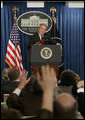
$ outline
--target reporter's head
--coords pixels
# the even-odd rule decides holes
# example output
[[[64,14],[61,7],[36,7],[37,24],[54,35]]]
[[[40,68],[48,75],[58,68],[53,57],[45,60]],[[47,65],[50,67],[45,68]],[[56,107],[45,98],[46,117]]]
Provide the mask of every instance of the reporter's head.
[[[57,96],[55,101],[54,104],[54,116],[55,118],[64,119],[73,119],[77,117],[78,104],[77,103],[76,99],[74,97],[67,93],[61,93],[61,94]]]
[[[10,68],[4,68],[2,74],[2,76],[3,80],[8,81],[9,81],[8,72],[12,69]]]

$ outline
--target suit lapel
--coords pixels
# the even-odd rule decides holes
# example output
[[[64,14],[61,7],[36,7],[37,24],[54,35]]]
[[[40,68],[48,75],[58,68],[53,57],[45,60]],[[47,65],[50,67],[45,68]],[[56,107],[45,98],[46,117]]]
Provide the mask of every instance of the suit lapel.
[[[37,42],[40,42],[41,41],[38,33],[36,35]]]

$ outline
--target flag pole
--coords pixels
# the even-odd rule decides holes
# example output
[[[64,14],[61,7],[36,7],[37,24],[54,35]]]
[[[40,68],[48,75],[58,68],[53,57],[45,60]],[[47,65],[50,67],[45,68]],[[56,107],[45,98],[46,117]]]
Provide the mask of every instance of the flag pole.
[[[55,15],[56,11],[56,8],[52,7],[51,9],[50,7],[50,12],[52,12],[52,19],[54,23],[54,37],[56,37],[56,30],[55,32],[56,28],[55,30],[56,26],[56,19]]]
[[[12,12],[14,12],[14,25],[17,21],[17,15],[16,17],[17,10],[19,13],[19,8],[17,8],[16,6],[12,8]],[[14,33],[16,34],[15,31],[15,24],[14,27]],[[16,38],[16,37],[15,35],[15,40]],[[15,68],[17,68],[16,65]]]
[[[5,60],[8,65],[12,68],[15,68],[19,70],[20,71],[24,70],[23,69],[23,65],[21,51],[20,43],[20,39],[18,31],[17,20],[17,15],[16,17],[17,10],[19,13],[19,8],[14,7],[13,9],[12,7],[12,12],[14,12],[14,24],[12,30],[10,34],[10,37],[7,48],[6,56]]]
[[[14,12],[14,20],[17,21],[16,12],[18,11],[19,13],[19,8],[17,8],[16,6],[12,8],[12,12]]]

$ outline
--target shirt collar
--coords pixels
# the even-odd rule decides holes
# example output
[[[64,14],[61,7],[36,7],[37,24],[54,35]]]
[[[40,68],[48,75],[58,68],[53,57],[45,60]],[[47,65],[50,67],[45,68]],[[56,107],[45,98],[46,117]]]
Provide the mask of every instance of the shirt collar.
[[[41,41],[41,35],[38,33],[40,39]],[[43,36],[44,36],[44,35],[43,34]]]

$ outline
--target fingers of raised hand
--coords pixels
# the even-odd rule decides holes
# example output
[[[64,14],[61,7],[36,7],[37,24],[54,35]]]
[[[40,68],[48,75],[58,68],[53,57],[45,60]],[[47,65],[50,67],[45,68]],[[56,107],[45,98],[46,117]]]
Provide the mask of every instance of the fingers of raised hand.
[[[38,71],[36,76],[39,84],[41,85],[41,77]]]
[[[27,84],[31,79],[31,77],[29,77],[27,81]]]
[[[50,74],[50,66],[48,65],[44,66],[41,66],[42,78],[45,78],[49,76]]]

